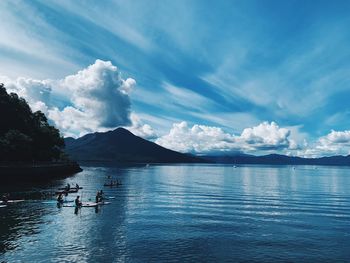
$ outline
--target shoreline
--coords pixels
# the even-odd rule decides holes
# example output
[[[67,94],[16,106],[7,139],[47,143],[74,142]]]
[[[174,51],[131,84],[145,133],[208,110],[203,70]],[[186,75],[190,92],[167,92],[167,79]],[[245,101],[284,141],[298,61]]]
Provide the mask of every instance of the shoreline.
[[[49,180],[59,178],[67,177],[74,174],[78,173],[83,170],[77,162],[65,162],[61,163],[57,162],[51,162],[49,163],[35,163],[37,164],[29,163],[16,163],[0,164],[0,177],[2,181],[13,181],[19,179],[23,181],[36,181]]]

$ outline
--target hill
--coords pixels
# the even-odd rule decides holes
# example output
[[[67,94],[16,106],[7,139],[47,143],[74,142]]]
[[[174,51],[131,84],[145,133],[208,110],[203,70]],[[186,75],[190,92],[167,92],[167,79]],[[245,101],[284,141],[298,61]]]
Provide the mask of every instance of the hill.
[[[350,166],[350,156],[335,156],[316,158],[304,158],[300,157],[288,156],[276,154],[268,154],[270,155],[259,156],[247,155],[225,156],[203,156],[202,158],[212,162],[219,163],[242,164],[258,164],[281,165],[329,165]]]
[[[183,163],[204,162],[201,158],[181,153],[167,149],[156,144],[136,136],[129,131],[123,128],[117,128],[115,130],[101,133],[99,132],[88,134],[77,139],[71,138],[65,138],[66,149],[66,153],[71,156],[74,160],[91,161],[113,161],[122,162],[145,163]]]

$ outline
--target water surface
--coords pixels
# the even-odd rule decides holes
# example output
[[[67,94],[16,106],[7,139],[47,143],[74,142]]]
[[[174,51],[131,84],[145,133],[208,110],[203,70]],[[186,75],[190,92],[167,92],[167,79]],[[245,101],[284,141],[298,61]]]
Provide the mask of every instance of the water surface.
[[[231,166],[215,165],[151,165],[132,167],[94,166],[83,166],[84,171],[73,177],[35,186],[0,186],[0,192],[11,191],[15,197],[30,199],[22,203],[10,205],[5,208],[0,208],[0,261],[13,262],[238,262],[242,261],[261,262],[318,262],[322,261],[335,262],[350,261],[350,169],[342,167],[299,166],[295,168],[288,166],[242,166],[235,168]],[[57,208],[55,204],[43,204],[38,193],[52,191],[68,182],[79,184],[85,188],[79,193],[84,201],[93,200],[97,190],[103,189],[108,196],[115,197],[110,204],[99,208],[82,208],[76,215],[73,207]],[[116,188],[101,187],[109,174],[123,181],[123,186]],[[75,194],[69,196],[74,199]]]

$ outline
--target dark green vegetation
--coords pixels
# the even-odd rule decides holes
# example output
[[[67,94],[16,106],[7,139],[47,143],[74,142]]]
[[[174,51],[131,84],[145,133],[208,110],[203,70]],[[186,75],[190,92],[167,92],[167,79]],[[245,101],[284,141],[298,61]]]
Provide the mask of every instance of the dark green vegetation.
[[[66,151],[74,160],[95,161],[114,161],[121,162],[144,163],[185,163],[202,162],[204,161],[200,158],[170,150],[136,136],[126,129],[118,128],[117,129],[103,133],[97,133],[88,134],[78,139],[68,138],[65,139],[66,147]]]
[[[0,84],[0,111],[1,115],[0,136],[0,158],[1,162],[8,162],[19,161],[23,162],[36,161],[48,161],[59,160],[63,158],[64,139],[60,136],[59,130],[49,124],[45,115],[39,111],[33,112],[26,101],[22,98],[18,97],[18,95],[13,93],[8,94],[3,84]]]

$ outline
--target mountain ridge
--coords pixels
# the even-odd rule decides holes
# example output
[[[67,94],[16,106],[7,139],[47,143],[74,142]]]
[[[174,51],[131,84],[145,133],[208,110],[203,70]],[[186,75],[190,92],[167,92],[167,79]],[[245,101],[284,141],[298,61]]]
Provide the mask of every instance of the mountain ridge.
[[[337,155],[335,156],[328,156],[316,158],[306,158],[295,156],[290,156],[279,154],[270,154],[259,156],[251,155],[243,153],[230,155],[212,155],[196,156],[177,152],[163,147],[153,142],[144,139],[135,135],[129,131],[123,128],[117,128],[117,129],[105,132],[97,132],[88,134],[76,139],[69,137],[65,138],[66,149],[66,153],[70,155],[73,160],[80,161],[113,161],[130,163],[214,163],[231,164],[235,165],[240,164],[256,164],[279,165],[329,165],[350,166],[350,155],[346,156]]]
[[[221,156],[202,156],[203,159],[216,163],[235,164],[258,164],[281,165],[329,165],[350,166],[350,155],[345,156],[339,155],[333,156],[329,156],[314,158],[306,158],[295,156],[290,156],[278,154],[269,154],[267,155],[258,156],[250,155],[243,155],[229,156],[225,155]]]
[[[66,153],[68,154],[74,159],[78,161],[114,161],[121,162],[144,163],[183,163],[204,162],[204,160],[198,157],[170,150],[152,142],[146,140],[133,134],[128,130],[119,127],[117,129],[105,132],[97,132],[88,134],[76,139],[70,137],[65,138],[66,148]]]

